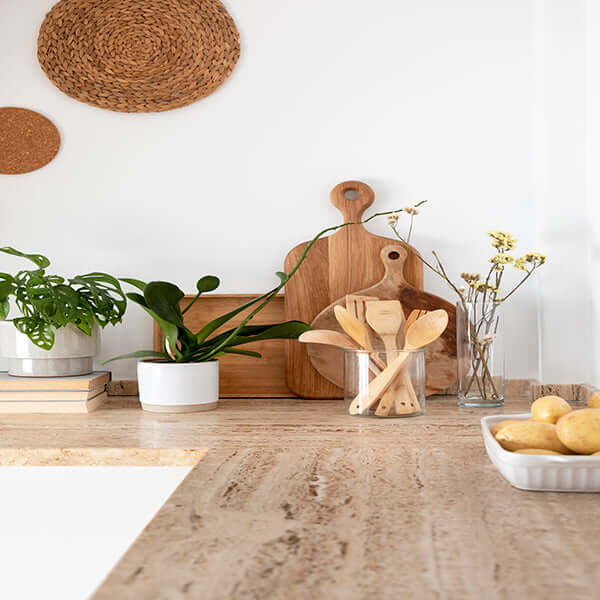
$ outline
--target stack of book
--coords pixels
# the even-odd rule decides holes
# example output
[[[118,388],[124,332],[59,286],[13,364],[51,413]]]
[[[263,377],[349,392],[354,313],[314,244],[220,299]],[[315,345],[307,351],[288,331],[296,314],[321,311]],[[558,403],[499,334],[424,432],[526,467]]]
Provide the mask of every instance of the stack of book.
[[[88,375],[69,377],[44,378],[36,377],[13,377],[4,372],[0,372],[0,413],[89,413],[96,409],[105,401],[107,394],[106,388],[110,378],[110,372],[95,372]]]

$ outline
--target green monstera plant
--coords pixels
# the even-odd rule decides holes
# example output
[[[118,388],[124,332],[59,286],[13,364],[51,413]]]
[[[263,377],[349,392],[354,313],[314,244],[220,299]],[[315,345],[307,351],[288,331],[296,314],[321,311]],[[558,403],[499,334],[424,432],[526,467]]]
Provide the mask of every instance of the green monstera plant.
[[[399,210],[376,213],[362,221],[345,223],[324,229],[309,242],[296,264],[289,273],[277,272],[279,284],[269,291],[208,323],[199,332],[193,332],[184,325],[184,315],[203,293],[214,291],[221,284],[217,277],[210,275],[200,278],[196,284],[197,292],[194,298],[182,309],[181,304],[185,293],[175,284],[163,281],[153,281],[148,283],[132,278],[123,278],[122,281],[135,287],[139,291],[126,294],[129,299],[140,306],[151,316],[161,329],[164,335],[162,351],[142,350],[115,357],[109,360],[117,360],[127,358],[153,358],[170,362],[206,362],[227,354],[239,354],[258,358],[262,357],[259,353],[238,347],[256,341],[278,339],[294,339],[311,328],[308,324],[298,321],[259,325],[248,324],[266,305],[273,300],[300,267],[314,243],[324,235],[348,226],[366,223],[379,216],[396,214],[404,210]],[[237,315],[246,310],[250,310],[238,326],[217,334],[216,331]]]
[[[29,260],[35,265],[35,269],[18,271],[15,275],[0,272],[0,320],[7,320],[10,309],[10,299],[12,298],[21,315],[12,320],[17,330],[26,335],[34,345],[49,351],[54,345],[56,329],[72,324],[87,335],[91,335],[95,323],[103,328],[109,324],[115,325],[121,321],[126,309],[127,301],[118,279],[105,273],[93,272],[68,279],[61,276],[45,273],[50,264],[50,260],[41,254],[27,254],[10,247],[1,247],[0,252]]]

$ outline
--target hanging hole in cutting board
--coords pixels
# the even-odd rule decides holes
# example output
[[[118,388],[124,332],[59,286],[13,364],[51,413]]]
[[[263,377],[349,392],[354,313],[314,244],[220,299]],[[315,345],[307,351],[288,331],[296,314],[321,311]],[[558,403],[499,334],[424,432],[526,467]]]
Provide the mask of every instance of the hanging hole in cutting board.
[[[399,257],[400,259],[400,254],[396,251],[392,251],[388,254],[388,258],[392,260],[397,260]]]
[[[357,200],[360,196],[360,191],[354,188],[351,188],[344,191],[344,197],[348,200]]]

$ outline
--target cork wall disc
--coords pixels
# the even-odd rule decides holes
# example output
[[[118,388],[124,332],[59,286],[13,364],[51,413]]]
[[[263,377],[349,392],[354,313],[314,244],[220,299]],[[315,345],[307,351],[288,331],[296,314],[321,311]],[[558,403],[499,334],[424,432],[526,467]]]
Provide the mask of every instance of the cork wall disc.
[[[151,112],[168,110],[187,105],[210,94],[225,81],[232,71],[240,55],[239,35],[232,18],[219,0],[60,0],[45,17],[38,36],[38,58],[40,65],[54,85],[73,98],[99,107],[121,112]]]
[[[0,174],[20,174],[30,172],[42,167],[51,161],[59,150],[60,142],[60,136],[58,130],[50,120],[35,111],[16,107],[0,107]]]

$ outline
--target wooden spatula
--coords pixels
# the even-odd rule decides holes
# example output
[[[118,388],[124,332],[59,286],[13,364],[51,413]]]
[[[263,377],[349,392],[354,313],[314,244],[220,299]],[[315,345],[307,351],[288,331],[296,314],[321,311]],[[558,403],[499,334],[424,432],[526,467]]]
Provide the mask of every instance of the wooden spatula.
[[[382,339],[389,360],[394,360],[398,353],[397,335],[402,329],[405,319],[401,303],[397,300],[379,300],[366,303],[366,321],[371,327]]]
[[[398,334],[403,328],[405,321],[404,313],[400,301],[394,300],[384,301],[368,302],[366,308],[366,315],[367,321],[371,327],[381,338],[385,346],[388,363],[394,360],[398,354],[398,346],[397,342]],[[398,384],[389,387],[376,411],[377,416],[388,416],[393,404],[398,414],[418,411],[419,402],[406,369],[402,369],[398,379]]]

